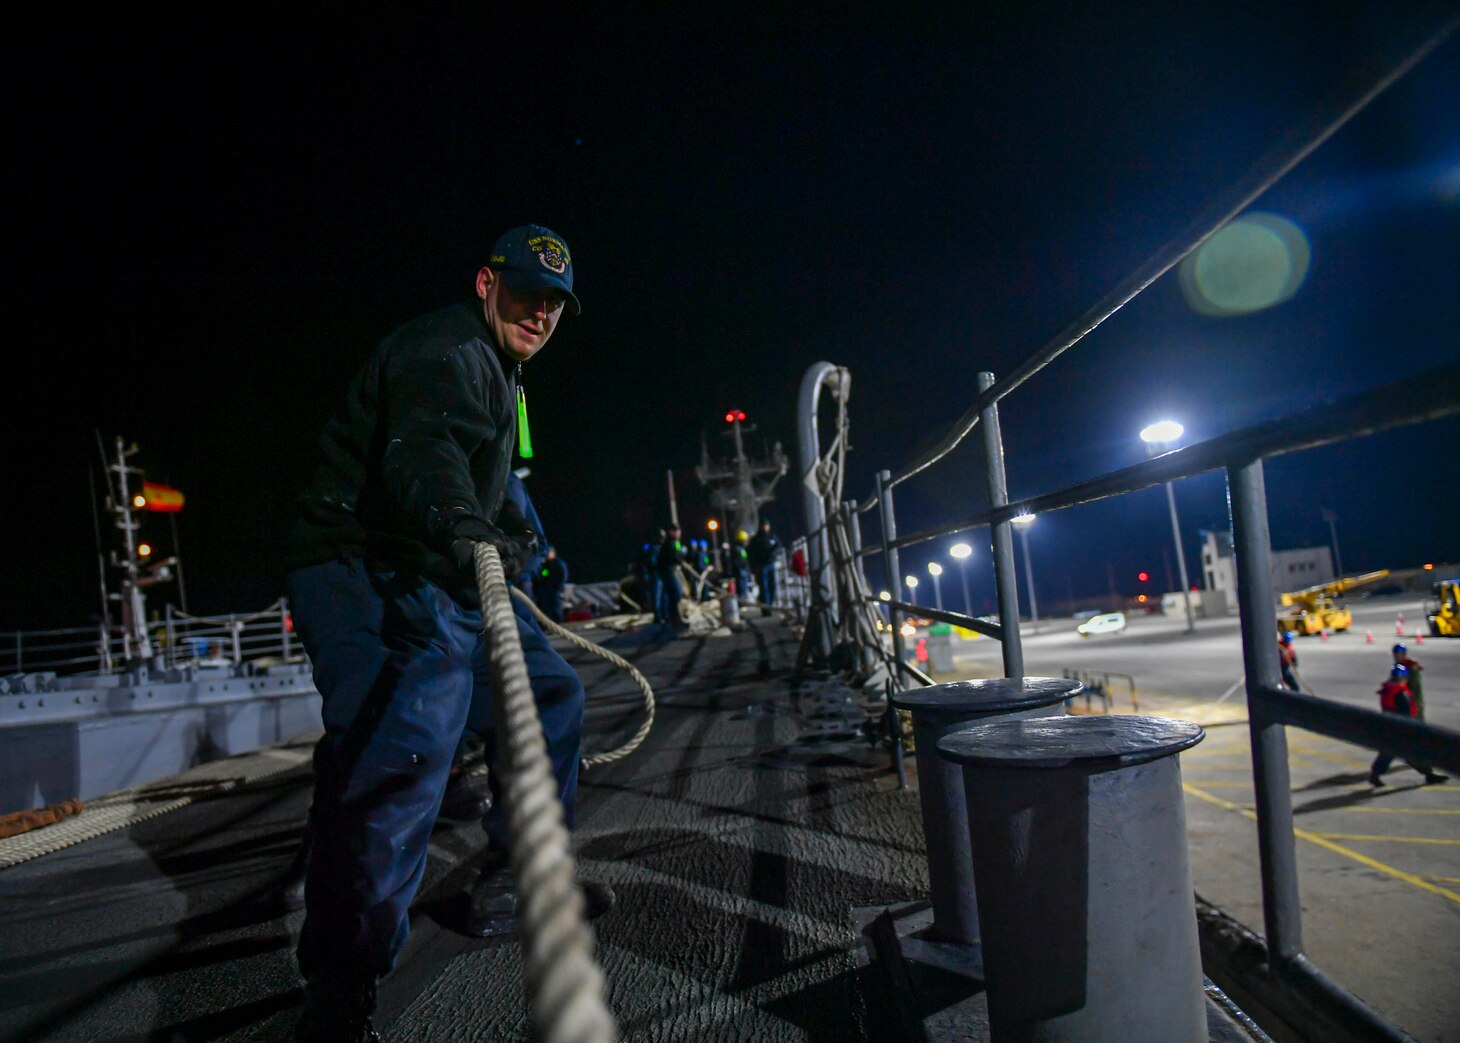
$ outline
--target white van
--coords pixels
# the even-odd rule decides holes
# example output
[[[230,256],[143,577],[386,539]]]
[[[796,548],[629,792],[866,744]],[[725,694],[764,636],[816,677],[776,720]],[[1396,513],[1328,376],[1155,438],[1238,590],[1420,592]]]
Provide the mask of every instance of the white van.
[[[1122,612],[1114,612],[1096,615],[1087,620],[1076,628],[1080,635],[1087,638],[1095,634],[1119,633],[1125,629],[1127,625],[1126,615]]]

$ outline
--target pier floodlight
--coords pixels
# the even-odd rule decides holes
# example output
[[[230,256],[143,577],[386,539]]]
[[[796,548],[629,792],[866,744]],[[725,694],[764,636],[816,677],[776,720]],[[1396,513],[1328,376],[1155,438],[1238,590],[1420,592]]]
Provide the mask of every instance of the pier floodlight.
[[[905,584],[910,589],[915,589],[918,585],[918,577],[911,575],[905,576]]]
[[[1176,441],[1183,435],[1184,427],[1178,422],[1169,419],[1156,422],[1142,429],[1139,433],[1141,439],[1150,445],[1170,444]]]
[[[930,561],[927,566],[929,574],[936,577],[941,575],[943,571],[942,565],[935,561]]]
[[[952,557],[956,559],[966,559],[970,557],[972,553],[972,548],[969,544],[960,542],[950,547],[949,552]]]
[[[891,595],[889,591],[885,590],[881,590],[878,595],[878,598],[882,601],[887,602],[891,600]]]
[[[1010,521],[1021,530],[1025,530],[1035,522],[1037,516],[1033,513],[1025,512],[1011,518]]]

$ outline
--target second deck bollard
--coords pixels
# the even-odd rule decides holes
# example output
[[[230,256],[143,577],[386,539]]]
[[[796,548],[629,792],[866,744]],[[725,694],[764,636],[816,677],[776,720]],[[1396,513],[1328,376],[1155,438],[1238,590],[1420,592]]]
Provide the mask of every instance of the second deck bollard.
[[[893,696],[893,707],[911,712],[933,915],[929,938],[969,945],[979,942],[978,916],[962,770],[937,754],[937,741],[954,729],[988,718],[1036,718],[1063,714],[1063,702],[1079,693],[1082,687],[1076,679],[1028,677],[1021,680],[1002,678],[959,681],[901,692]]]
[[[938,741],[939,753],[963,769],[979,905],[990,1021],[993,1043],[1066,1043],[1104,1039],[1133,1043],[1208,1043],[1204,989],[1177,754],[1201,741],[1204,729],[1194,723],[1154,717],[1101,715],[986,722],[960,729]]]

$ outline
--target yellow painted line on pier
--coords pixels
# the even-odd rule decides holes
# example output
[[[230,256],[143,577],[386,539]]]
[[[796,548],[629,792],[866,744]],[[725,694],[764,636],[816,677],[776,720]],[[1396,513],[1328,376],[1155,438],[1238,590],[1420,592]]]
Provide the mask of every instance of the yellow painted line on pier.
[[[1418,888],[1442,896],[1460,905],[1460,894],[1430,881],[1338,844],[1327,838],[1298,828],[1293,829],[1294,836],[1350,859],[1360,864],[1410,884]],[[1256,820],[1255,812],[1223,799],[1189,783],[1183,782],[1183,789],[1190,794],[1218,806]]]
[[[1371,806],[1355,807],[1344,807],[1324,808],[1319,811],[1326,812],[1348,813],[1350,812],[1392,814],[1433,815],[1460,815],[1460,810],[1444,809],[1394,808]],[[1243,808],[1254,808],[1255,804],[1243,804]]]
[[[1382,835],[1335,833],[1324,832],[1313,835],[1325,839],[1378,842],[1453,845],[1460,846],[1460,839],[1425,838]]]

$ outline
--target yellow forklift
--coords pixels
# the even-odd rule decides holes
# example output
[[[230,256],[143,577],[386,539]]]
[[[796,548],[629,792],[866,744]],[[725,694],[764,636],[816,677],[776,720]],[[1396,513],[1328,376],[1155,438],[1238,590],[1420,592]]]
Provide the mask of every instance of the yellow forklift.
[[[1433,601],[1426,605],[1425,610],[1431,636],[1460,637],[1460,577],[1435,581],[1432,586]]]
[[[1283,610],[1277,616],[1276,624],[1279,633],[1290,631],[1299,636],[1319,634],[1324,631],[1337,632],[1346,631],[1352,624],[1352,612],[1335,600],[1340,595],[1357,587],[1374,582],[1389,575],[1388,568],[1349,577],[1343,577],[1299,591],[1282,593],[1279,600]]]

